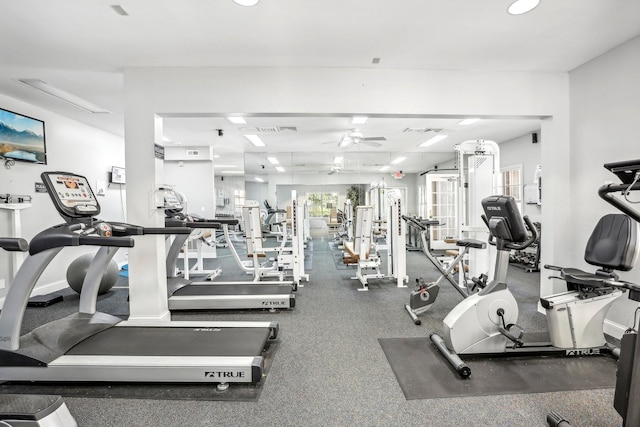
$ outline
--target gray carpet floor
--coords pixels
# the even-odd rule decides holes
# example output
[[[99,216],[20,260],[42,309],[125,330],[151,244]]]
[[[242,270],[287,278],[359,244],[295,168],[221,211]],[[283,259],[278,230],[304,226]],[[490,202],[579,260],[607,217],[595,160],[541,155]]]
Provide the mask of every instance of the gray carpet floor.
[[[622,420],[612,407],[613,388],[577,391],[411,400],[406,399],[378,342],[378,338],[427,337],[431,331],[440,331],[441,321],[447,313],[462,297],[445,283],[432,309],[422,317],[422,326],[415,326],[403,308],[416,277],[434,280],[439,275],[421,252],[407,252],[407,265],[410,283],[408,288],[397,288],[392,280],[370,280],[370,292],[358,292],[359,282],[350,279],[355,270],[336,268],[328,237],[318,236],[313,241],[313,269],[310,273],[310,281],[298,290],[295,309],[273,313],[261,311],[221,312],[182,312],[173,314],[173,320],[272,320],[280,323],[279,347],[258,401],[246,402],[87,398],[65,397],[67,404],[81,426],[392,426],[545,426],[545,415],[551,410],[559,411],[576,426],[619,426]],[[545,318],[536,311],[539,273],[529,273],[513,268],[509,273],[511,288],[520,304],[521,316],[519,323],[528,331],[545,330]],[[31,329],[52,316],[66,315],[50,307],[27,310],[24,329]],[[244,279],[225,250],[218,249],[219,258],[210,262],[223,268],[223,280]],[[101,297],[99,310],[120,314],[127,313],[126,298],[114,299],[112,293]]]

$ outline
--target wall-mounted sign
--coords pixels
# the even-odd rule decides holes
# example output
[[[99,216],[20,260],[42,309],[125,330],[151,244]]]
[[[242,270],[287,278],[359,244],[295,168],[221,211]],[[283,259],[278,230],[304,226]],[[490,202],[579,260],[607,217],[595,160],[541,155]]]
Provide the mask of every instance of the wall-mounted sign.
[[[164,147],[160,145],[156,144],[154,144],[154,156],[159,159],[164,160],[165,157],[164,152]]]
[[[47,193],[46,187],[45,187],[43,183],[39,182],[35,182],[35,192],[38,193]]]

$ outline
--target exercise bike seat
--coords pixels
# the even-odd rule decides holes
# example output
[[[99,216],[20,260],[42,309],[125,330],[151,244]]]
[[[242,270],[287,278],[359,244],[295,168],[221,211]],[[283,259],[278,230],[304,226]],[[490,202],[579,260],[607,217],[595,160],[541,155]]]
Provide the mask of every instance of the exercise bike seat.
[[[457,240],[456,242],[456,246],[463,247],[465,247],[477,249],[482,249],[486,248],[486,242],[478,241],[480,240],[470,239],[463,239],[461,240]]]
[[[588,288],[610,288],[604,282],[611,279],[618,280],[615,271],[628,271],[634,266],[638,251],[637,239],[638,235],[637,225],[629,216],[622,214],[609,214],[602,217],[596,225],[586,245],[584,258],[586,262],[601,268],[593,273],[574,268],[566,268],[547,266],[545,267],[561,271],[561,279],[566,280],[569,290],[584,290]]]
[[[574,288],[587,287],[593,288],[602,287],[610,287],[604,283],[609,280],[617,280],[618,276],[614,272],[610,272],[599,270],[594,273],[587,272],[574,268],[564,268],[561,273],[562,278],[567,282],[567,284]]]

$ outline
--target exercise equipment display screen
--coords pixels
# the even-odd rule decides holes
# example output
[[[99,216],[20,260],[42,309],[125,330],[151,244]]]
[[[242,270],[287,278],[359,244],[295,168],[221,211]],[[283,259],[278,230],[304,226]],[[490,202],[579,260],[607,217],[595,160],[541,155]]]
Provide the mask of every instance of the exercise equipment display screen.
[[[65,215],[76,217],[81,216],[93,215],[99,213],[100,209],[97,201],[86,178],[82,176],[72,174],[57,172],[46,172],[42,174],[43,181],[52,199],[58,210]]]

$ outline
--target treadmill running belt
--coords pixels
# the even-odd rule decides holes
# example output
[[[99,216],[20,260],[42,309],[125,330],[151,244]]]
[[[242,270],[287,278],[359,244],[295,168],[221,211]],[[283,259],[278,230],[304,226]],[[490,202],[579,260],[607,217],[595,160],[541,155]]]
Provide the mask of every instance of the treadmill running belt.
[[[175,327],[120,327],[116,326],[92,336],[77,344],[68,351],[66,355],[146,356],[260,356],[264,349],[270,333],[269,328],[197,328]]]
[[[261,284],[227,285],[222,285],[208,284],[206,285],[188,285],[181,288],[174,292],[171,296],[186,296],[209,295],[288,295],[292,293],[292,287],[288,285],[265,285]]]

